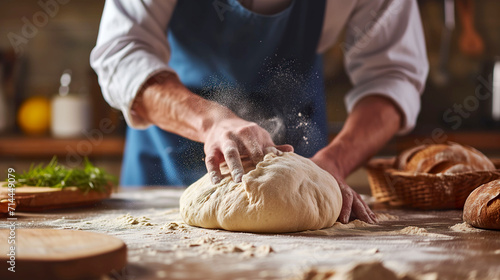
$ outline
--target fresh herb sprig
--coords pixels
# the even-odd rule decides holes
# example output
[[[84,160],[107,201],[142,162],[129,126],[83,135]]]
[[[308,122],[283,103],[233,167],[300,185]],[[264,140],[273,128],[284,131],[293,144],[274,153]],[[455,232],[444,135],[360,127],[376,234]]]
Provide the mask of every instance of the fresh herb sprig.
[[[26,186],[34,186],[60,188],[62,189],[66,187],[74,186],[85,192],[92,191],[90,190],[96,191],[105,192],[110,183],[117,183],[116,177],[106,172],[102,169],[94,166],[86,157],[84,160],[84,164],[83,169],[77,168],[68,168],[62,165],[58,164],[56,156],[45,166],[41,164],[34,166],[32,164],[29,170],[22,173],[15,173],[16,181],[15,187]]]

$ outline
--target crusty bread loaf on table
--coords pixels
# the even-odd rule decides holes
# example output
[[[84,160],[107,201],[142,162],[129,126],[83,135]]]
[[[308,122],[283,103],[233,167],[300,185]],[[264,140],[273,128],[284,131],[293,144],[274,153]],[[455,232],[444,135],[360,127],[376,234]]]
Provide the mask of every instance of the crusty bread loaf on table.
[[[487,229],[495,229],[500,230],[500,180],[495,180],[482,185],[474,190],[467,199],[464,206],[463,220],[469,224],[475,227]]]

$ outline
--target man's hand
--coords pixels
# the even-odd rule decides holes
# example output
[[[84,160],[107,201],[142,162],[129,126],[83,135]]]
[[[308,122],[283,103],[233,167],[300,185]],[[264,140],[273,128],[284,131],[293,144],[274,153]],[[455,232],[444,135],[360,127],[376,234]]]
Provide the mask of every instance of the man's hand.
[[[236,182],[240,182],[244,172],[243,166],[241,160],[241,156],[246,155],[256,164],[262,160],[265,154],[270,153],[280,154],[282,152],[289,152],[293,151],[293,147],[289,145],[276,146],[273,142],[270,135],[266,130],[254,123],[246,121],[235,116],[230,116],[214,123],[208,131],[204,140],[204,145],[206,157],[205,162],[213,184],[219,183],[222,178],[220,168],[220,164],[225,161],[230,169],[232,178]]]
[[[362,200],[361,196],[348,186],[344,179],[338,173],[332,165],[330,160],[326,158],[322,157],[321,153],[318,153],[310,159],[317,164],[317,165],[330,173],[337,180],[342,196],[342,206],[340,214],[338,220],[342,223],[348,223],[352,219],[357,218],[363,221],[370,223],[376,223],[377,220],[375,215],[366,203]]]
[[[352,216],[371,223],[377,222],[373,213],[359,195],[348,186],[345,182],[345,178],[353,171],[365,162],[387,143],[392,136],[397,132],[403,120],[402,114],[391,100],[382,96],[372,95],[359,100],[348,117],[341,131],[328,146],[317,152],[312,159],[316,164],[330,173],[337,179],[342,193],[343,203],[339,221],[346,224]]]

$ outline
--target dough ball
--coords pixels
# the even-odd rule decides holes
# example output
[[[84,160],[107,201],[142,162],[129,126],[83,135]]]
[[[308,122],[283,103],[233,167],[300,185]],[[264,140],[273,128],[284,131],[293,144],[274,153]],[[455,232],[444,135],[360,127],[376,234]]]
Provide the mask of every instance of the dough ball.
[[[492,162],[483,154],[477,150],[471,147],[450,142],[446,144],[421,145],[404,151],[397,157],[395,164],[395,168],[399,170],[417,173],[444,174],[452,174],[475,171],[491,171],[496,169]]]
[[[488,183],[484,184],[477,188],[470,194],[465,203],[463,216],[463,220],[469,224],[475,227],[487,229],[495,229],[500,230],[500,180],[495,180]]]
[[[209,173],[187,188],[180,199],[180,209],[181,215],[185,222],[191,225],[205,228],[222,229],[233,231],[268,233],[295,232],[306,230],[313,230],[330,227],[335,223],[340,213],[342,202],[341,193],[337,182],[332,175],[322,169],[308,159],[293,153],[285,153],[281,155],[267,154],[262,161],[255,166],[248,167],[241,183],[234,183],[228,171],[223,172],[223,179],[218,185],[213,185],[210,180]]]

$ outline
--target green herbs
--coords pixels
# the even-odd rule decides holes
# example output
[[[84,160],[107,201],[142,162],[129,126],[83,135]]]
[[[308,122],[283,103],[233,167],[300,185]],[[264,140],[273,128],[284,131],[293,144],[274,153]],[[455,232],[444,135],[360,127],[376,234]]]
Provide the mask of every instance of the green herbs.
[[[15,187],[26,186],[35,186],[61,188],[76,186],[81,190],[87,192],[91,190],[99,191],[103,192],[110,183],[116,183],[117,179],[100,168],[96,167],[85,157],[83,169],[77,168],[69,169],[57,163],[56,156],[45,167],[41,164],[36,166],[31,166],[29,170],[21,174],[15,173],[16,181]]]

